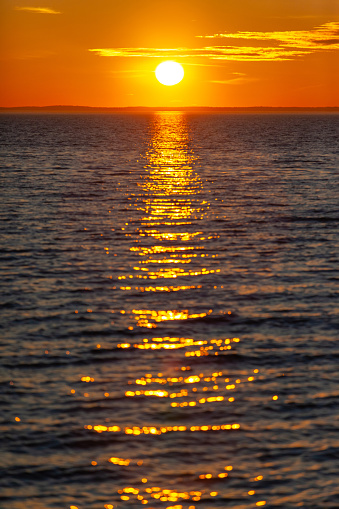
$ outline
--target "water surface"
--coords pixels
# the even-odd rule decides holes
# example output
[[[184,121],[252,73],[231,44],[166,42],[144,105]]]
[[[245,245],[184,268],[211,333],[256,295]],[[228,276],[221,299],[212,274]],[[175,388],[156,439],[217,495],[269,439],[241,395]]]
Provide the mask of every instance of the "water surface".
[[[1,455],[1,507],[8,509],[113,509],[195,509],[275,507],[280,508],[334,509],[338,507],[338,386],[338,165],[338,115],[276,115],[186,114],[179,111],[134,115],[2,115],[1,214],[2,318],[1,429],[4,440]]]

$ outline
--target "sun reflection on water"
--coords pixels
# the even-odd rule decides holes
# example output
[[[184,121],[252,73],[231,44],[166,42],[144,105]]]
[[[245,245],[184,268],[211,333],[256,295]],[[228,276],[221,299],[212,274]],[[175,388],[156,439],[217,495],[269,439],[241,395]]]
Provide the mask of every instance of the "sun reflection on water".
[[[196,509],[196,503],[208,505],[227,496],[228,483],[233,474],[234,467],[226,456],[224,462],[214,460],[185,464],[185,457],[179,454],[175,461],[175,468],[161,467],[166,474],[161,486],[155,477],[155,472],[147,453],[154,446],[156,452],[169,446],[165,440],[189,444],[193,455],[203,442],[230,440],[242,431],[242,426],[233,410],[239,397],[243,397],[246,387],[254,382],[259,375],[258,368],[232,374],[218,361],[237,349],[241,338],[224,336],[216,337],[195,333],[197,324],[208,324],[210,319],[227,321],[232,312],[228,309],[215,311],[202,298],[198,309],[182,301],[190,291],[202,291],[206,283],[213,288],[224,288],[215,279],[220,271],[216,254],[213,250],[214,233],[203,231],[202,220],[210,205],[203,197],[203,183],[195,169],[197,159],[191,146],[184,113],[155,114],[152,126],[152,136],[144,155],[144,165],[138,185],[140,192],[129,196],[134,212],[121,229],[128,242],[128,249],[134,260],[129,266],[119,269],[118,281],[124,281],[122,286],[113,286],[113,290],[122,292],[121,308],[109,311],[113,319],[112,324],[117,323],[132,335],[117,344],[116,349],[121,355],[130,355],[137,351],[137,355],[153,358],[152,363],[162,367],[156,372],[141,372],[135,365],[136,376],[126,375],[126,382],[117,387],[104,388],[104,396],[113,403],[122,399],[130,417],[124,422],[114,417],[114,411],[101,422],[89,418],[84,426],[85,432],[103,436],[129,438],[128,444],[134,443],[140,457],[128,457],[121,448],[100,461],[96,457],[91,464],[94,469],[104,462],[123,476],[127,470],[134,484],[122,485],[104,507],[108,509],[125,508],[129,506],[144,505],[151,509]],[[82,395],[88,400],[101,398],[103,380],[88,372],[80,375],[80,383],[85,383],[87,392]],[[256,494],[249,484],[245,496]],[[130,422],[133,415],[139,416],[140,422]],[[144,292],[150,292],[147,299],[143,304]],[[253,483],[259,481],[260,473],[253,478]],[[209,364],[200,364],[205,359],[210,359]],[[264,505],[265,501],[258,501],[255,505]],[[153,295],[159,300],[149,299]],[[106,347],[100,343],[97,348]],[[154,463],[164,461],[163,457]]]

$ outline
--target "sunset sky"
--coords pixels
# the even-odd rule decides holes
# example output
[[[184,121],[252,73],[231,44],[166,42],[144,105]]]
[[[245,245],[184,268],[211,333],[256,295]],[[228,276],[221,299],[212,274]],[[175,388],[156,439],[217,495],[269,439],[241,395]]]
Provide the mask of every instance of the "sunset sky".
[[[0,106],[78,105],[112,107],[137,106],[223,106],[227,107],[260,106],[339,106],[339,0],[173,0],[166,2],[153,0],[0,0],[1,57]],[[160,84],[155,77],[155,67],[164,60],[173,60],[182,64],[186,75],[180,84],[169,87]]]

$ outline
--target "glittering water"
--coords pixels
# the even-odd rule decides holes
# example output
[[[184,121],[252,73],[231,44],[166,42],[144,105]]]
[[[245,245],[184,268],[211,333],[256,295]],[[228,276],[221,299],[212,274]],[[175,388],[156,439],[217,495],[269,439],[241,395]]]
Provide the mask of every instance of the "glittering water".
[[[162,112],[144,115],[22,115],[2,116],[1,214],[2,328],[1,492],[0,507],[8,509],[133,509],[138,507],[169,509],[259,508],[339,508],[338,463],[338,307],[337,292],[338,232],[338,115],[198,115]]]

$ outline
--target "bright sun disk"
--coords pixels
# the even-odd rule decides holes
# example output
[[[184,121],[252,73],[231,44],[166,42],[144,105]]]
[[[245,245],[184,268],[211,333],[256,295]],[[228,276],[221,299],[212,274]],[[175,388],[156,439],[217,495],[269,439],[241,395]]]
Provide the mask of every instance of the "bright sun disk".
[[[173,61],[164,61],[157,66],[155,73],[157,80],[162,84],[168,86],[176,85],[178,83],[183,79],[184,75],[184,70],[182,66],[178,63]]]

